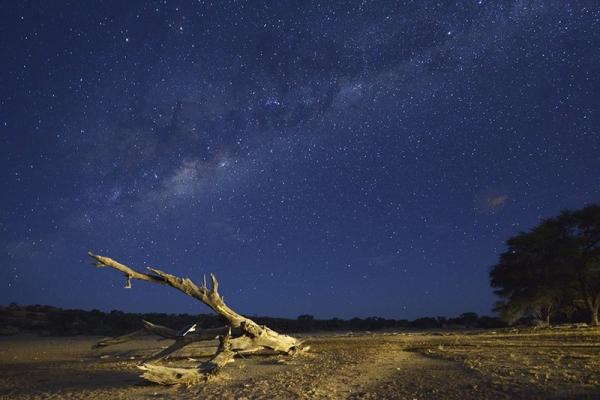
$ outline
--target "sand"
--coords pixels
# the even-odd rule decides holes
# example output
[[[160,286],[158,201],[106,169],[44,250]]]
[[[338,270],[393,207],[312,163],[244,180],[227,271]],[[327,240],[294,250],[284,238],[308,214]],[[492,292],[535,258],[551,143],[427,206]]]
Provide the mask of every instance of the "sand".
[[[427,399],[600,398],[600,329],[584,328],[562,328],[542,331],[454,332],[392,332],[373,334],[333,334],[308,336],[304,339],[312,347],[308,354],[292,358],[273,355],[255,356],[237,360],[225,368],[217,378],[193,387],[161,386],[144,382],[136,365],[145,357],[168,345],[170,341],[140,340],[100,350],[90,350],[97,337],[48,338],[32,336],[0,338],[0,399],[303,399]],[[175,354],[165,362],[169,365],[192,366],[208,354],[209,349],[196,345]]]

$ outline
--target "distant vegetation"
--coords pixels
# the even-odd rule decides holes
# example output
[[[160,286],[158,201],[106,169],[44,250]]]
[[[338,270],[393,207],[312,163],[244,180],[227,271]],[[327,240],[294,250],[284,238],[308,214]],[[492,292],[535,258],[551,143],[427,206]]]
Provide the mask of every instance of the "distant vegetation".
[[[591,325],[598,325],[600,306],[600,205],[592,205],[576,211],[564,211],[557,217],[544,220],[530,231],[518,234],[507,240],[507,248],[490,272],[491,285],[500,298],[495,307],[502,318],[479,316],[475,313],[465,313],[456,318],[436,317],[425,317],[410,321],[374,317],[364,318],[319,320],[310,315],[302,315],[295,319],[264,317],[252,317],[257,323],[264,324],[284,333],[316,331],[360,331],[405,328],[429,329],[450,328],[499,328],[516,322],[545,324],[588,321]],[[124,334],[141,328],[143,319],[158,324],[180,329],[196,323],[202,328],[220,327],[224,323],[219,316],[204,314],[197,315],[148,313],[142,314],[127,313],[115,310],[110,312],[70,310],[41,305],[21,306],[13,303],[7,307],[0,307],[0,336],[22,333],[36,333],[44,335],[90,335],[113,336]]]
[[[198,315],[149,313],[142,314],[130,313],[114,310],[110,312],[74,310],[67,310],[54,307],[41,305],[19,306],[13,303],[7,307],[0,307],[0,335],[9,335],[21,333],[35,333],[43,335],[82,335],[115,336],[131,332],[141,328],[143,319],[154,323],[171,327],[175,329],[181,329],[197,322],[201,328],[222,327],[224,323],[218,315],[202,314]],[[485,316],[479,316],[475,313],[465,313],[456,318],[432,317],[420,318],[413,321],[388,319],[374,317],[345,320],[336,318],[325,320],[317,319],[310,315],[302,315],[295,319],[264,317],[252,317],[257,323],[264,324],[284,333],[319,331],[371,331],[383,329],[415,328],[420,329],[453,328],[495,328],[505,326],[504,322],[497,318]]]
[[[557,217],[544,220],[530,231],[511,237],[507,242],[508,249],[501,255],[498,263],[492,268],[490,276],[492,286],[501,299],[495,307],[505,321],[511,323],[526,318],[548,325],[552,322],[575,322],[585,320],[592,325],[598,325],[598,315],[600,307],[600,205],[592,205],[576,211],[564,211]]]

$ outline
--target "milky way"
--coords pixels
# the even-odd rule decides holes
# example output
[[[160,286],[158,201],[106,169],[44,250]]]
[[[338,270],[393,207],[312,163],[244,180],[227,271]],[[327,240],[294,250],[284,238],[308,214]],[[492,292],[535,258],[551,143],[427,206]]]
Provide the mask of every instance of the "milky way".
[[[177,2],[173,1],[19,2],[5,3],[0,19],[0,128],[2,135],[0,234],[0,303],[51,304],[65,307],[196,313],[209,311],[176,292],[135,281],[132,290],[123,290],[124,278],[89,265],[87,249],[142,268],[149,264],[199,281],[210,271],[219,276],[226,300],[242,313],[294,317],[305,312],[320,317],[380,316],[402,318],[456,314],[467,311],[489,313],[494,299],[487,276],[507,238],[562,210],[600,201],[600,5],[583,1],[478,1],[334,2]]]

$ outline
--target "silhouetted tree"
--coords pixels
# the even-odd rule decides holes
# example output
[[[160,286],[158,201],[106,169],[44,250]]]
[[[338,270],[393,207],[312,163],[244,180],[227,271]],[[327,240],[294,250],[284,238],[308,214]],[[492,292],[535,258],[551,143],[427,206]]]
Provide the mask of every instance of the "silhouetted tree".
[[[463,324],[468,327],[474,327],[478,326],[479,317],[477,313],[473,312],[464,312],[466,313],[462,313],[459,317]]]
[[[496,288],[495,293],[502,298],[496,305],[495,310],[500,312],[502,318],[511,323],[525,316],[529,316],[549,323],[555,305],[563,292],[562,282],[557,279],[559,269],[555,267],[553,259],[555,246],[560,241],[561,231],[555,220],[546,220],[529,232],[510,237],[507,242],[508,249],[500,257],[499,263],[494,266],[490,274],[492,287]]]
[[[310,330],[314,329],[315,325],[315,319],[313,315],[305,314],[297,317],[298,324],[300,329],[305,330]]]
[[[564,239],[563,252],[564,256],[562,260],[563,266],[569,269],[580,295],[575,301],[582,302],[590,316],[590,321],[593,326],[598,325],[598,315],[600,308],[600,205],[592,205],[576,212],[565,211],[558,218],[559,223],[564,230]]]
[[[529,232],[519,234],[507,240],[508,250],[501,254],[499,262],[492,269],[490,275],[492,287],[496,288],[495,293],[501,297],[495,308],[506,321],[513,322],[524,316],[528,316],[549,323],[552,315],[560,311],[562,315],[571,315],[573,306],[585,306],[590,316],[590,323],[598,326],[598,311],[600,307],[600,206],[594,205],[575,212],[565,211],[558,217],[545,220]]]

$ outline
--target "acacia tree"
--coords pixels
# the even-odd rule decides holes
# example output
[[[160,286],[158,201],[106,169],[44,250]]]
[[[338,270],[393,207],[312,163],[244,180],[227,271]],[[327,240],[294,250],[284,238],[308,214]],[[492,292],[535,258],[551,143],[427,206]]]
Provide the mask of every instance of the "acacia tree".
[[[510,238],[507,242],[508,250],[501,254],[499,263],[494,266],[490,274],[492,287],[496,288],[495,293],[502,298],[495,306],[495,310],[500,312],[502,318],[511,323],[524,316],[531,316],[548,324],[564,291],[562,284],[557,275],[557,270],[552,263],[554,245],[560,235],[560,230],[553,220],[547,220],[530,232],[520,234]]]
[[[555,312],[564,307],[582,306],[589,312],[591,325],[598,325],[598,312],[600,308],[600,205],[593,205],[577,211],[565,211],[558,217],[545,220],[530,231],[511,237],[507,242],[507,251],[501,254],[499,262],[492,268],[490,275],[492,287],[496,289],[495,293],[501,297],[495,308],[508,322],[513,322],[524,315],[531,315],[548,323]]]
[[[561,260],[564,268],[568,268],[572,279],[577,287],[580,296],[575,300],[582,303],[590,315],[590,323],[595,326],[599,325],[600,295],[600,205],[591,205],[575,212],[565,211],[557,219],[563,230],[563,256]]]

